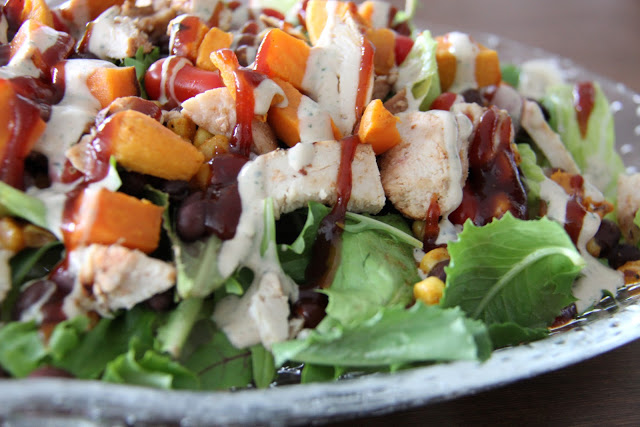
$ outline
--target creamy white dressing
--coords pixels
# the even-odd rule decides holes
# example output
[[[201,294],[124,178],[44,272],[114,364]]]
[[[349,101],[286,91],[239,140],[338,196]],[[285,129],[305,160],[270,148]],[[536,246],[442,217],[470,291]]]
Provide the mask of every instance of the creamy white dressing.
[[[569,173],[575,174],[579,174],[580,170],[571,154],[564,145],[559,135],[552,130],[544,118],[543,114],[538,104],[532,101],[525,100],[523,107],[521,121],[521,125],[529,134],[535,143],[549,161],[552,167],[563,169]]]
[[[169,52],[172,52],[175,44],[176,37],[181,28],[181,22],[185,19],[191,16],[187,14],[183,14],[176,17],[169,22],[168,27],[169,37],[170,35],[169,42]]]
[[[351,134],[356,120],[355,109],[360,77],[360,70],[362,54],[362,40],[361,35],[352,19],[344,22],[336,18],[335,8],[337,3],[329,0],[326,5],[328,19],[323,31],[316,44],[310,51],[302,84],[304,91],[331,115],[335,124],[342,134],[347,135]],[[369,81],[368,88],[368,94],[365,98],[365,106],[370,99],[373,85]]]
[[[100,103],[92,94],[87,84],[88,77],[96,70],[100,68],[116,68],[113,63],[101,60],[76,59],[64,62],[65,91],[64,96],[59,104],[52,106],[51,115],[43,134],[34,146],[34,150],[46,155],[49,159],[50,173],[53,180],[57,180],[63,169],[66,159],[65,152],[69,147],[77,142],[94,120],[101,107]]]
[[[27,40],[21,44],[19,49],[13,55],[8,64],[0,68],[0,78],[6,79],[23,76],[28,76],[36,78],[42,77],[42,71],[33,63],[33,57],[36,52],[43,53],[48,49],[55,45],[59,37],[59,33],[50,27],[42,26],[29,34]]]
[[[164,105],[169,102],[169,98],[173,99],[177,99],[175,92],[175,80],[180,70],[188,64],[191,64],[188,59],[181,57],[168,57],[162,64],[161,72],[160,93],[158,100],[159,103]],[[167,96],[166,90],[167,86],[169,89],[169,93]],[[178,59],[171,59],[176,58]]]
[[[469,35],[461,32],[452,32],[447,35],[450,45],[448,51],[456,57],[456,71],[454,81],[448,90],[456,93],[461,92],[467,89],[476,89],[478,86],[475,75],[476,65],[476,60],[479,50],[478,45],[472,41]]]
[[[258,86],[254,88],[254,115],[266,115],[270,107],[275,96],[280,95],[282,99],[275,107],[284,108],[288,105],[288,100],[282,88],[271,79],[264,79]]]
[[[315,153],[315,149],[311,143],[302,142],[297,144],[293,147],[288,150],[287,155],[288,162],[290,167],[294,170],[302,170],[305,166],[310,165],[313,161]]]
[[[545,95],[548,88],[552,86],[564,83],[565,79],[564,73],[560,68],[557,61],[553,59],[535,59],[523,63],[520,68],[520,73],[519,77],[518,90],[524,97],[529,97],[535,99],[540,99]]]
[[[11,287],[11,269],[9,264],[9,260],[16,254],[12,251],[7,249],[0,248],[0,303],[2,303],[9,291]]]
[[[298,126],[300,137],[300,142],[306,143],[310,143],[319,141],[330,140],[334,138],[330,114],[325,111],[314,101],[303,94],[297,112],[298,122]]]
[[[149,48],[146,34],[141,32],[136,26],[133,19],[127,16],[122,16],[120,6],[112,6],[106,10],[92,22],[87,47],[88,51],[102,59],[117,58],[124,58],[132,55],[132,51],[136,50],[138,46],[145,46]]]

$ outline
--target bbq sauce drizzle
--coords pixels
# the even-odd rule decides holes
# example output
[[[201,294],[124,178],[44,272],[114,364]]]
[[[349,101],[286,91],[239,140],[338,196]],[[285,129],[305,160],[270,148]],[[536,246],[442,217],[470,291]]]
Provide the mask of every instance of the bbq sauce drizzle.
[[[588,81],[589,82],[580,82],[575,85],[573,90],[574,100],[574,107],[576,114],[576,118],[578,122],[581,136],[585,140],[587,132],[589,119],[594,108],[595,102],[595,88],[592,82]]]

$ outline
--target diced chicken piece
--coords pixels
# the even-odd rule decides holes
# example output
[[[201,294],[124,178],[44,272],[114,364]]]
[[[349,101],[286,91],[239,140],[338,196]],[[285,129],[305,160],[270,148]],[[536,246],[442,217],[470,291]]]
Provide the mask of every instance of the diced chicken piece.
[[[0,303],[3,302],[11,287],[11,269],[9,265],[9,261],[12,256],[13,258],[14,252],[6,249],[0,249]]]
[[[545,120],[541,109],[538,104],[532,101],[525,100],[521,120],[521,126],[526,130],[540,150],[541,150],[550,163],[552,167],[564,169],[566,171],[573,174],[580,174],[580,171],[571,154],[564,145],[558,134],[556,134]]]
[[[63,309],[67,315],[81,313],[93,310],[105,315],[119,309],[128,309],[156,294],[166,291],[174,285],[176,278],[175,267],[169,263],[152,258],[137,250],[132,250],[119,245],[103,245],[93,244],[89,246],[76,249],[69,253],[69,271],[77,276],[73,292],[64,301]]]
[[[202,127],[212,134],[221,134],[230,137],[236,122],[236,106],[234,98],[226,87],[222,87],[209,90],[185,101],[182,104],[182,113],[198,125]]]
[[[151,41],[157,41],[166,34],[167,27],[170,21],[177,16],[177,9],[171,6],[171,0],[149,0],[147,5],[142,5],[140,1],[132,0],[126,0],[122,7],[121,15],[132,18],[135,26],[148,35]]]
[[[199,126],[204,128],[209,132],[215,135],[223,135],[230,139],[236,123],[236,106],[235,101],[226,86],[209,90],[185,101],[182,104],[182,114],[190,119]],[[254,119],[252,123],[253,137],[254,142],[252,146],[252,151],[257,154],[262,154],[277,149],[277,141],[269,126],[259,120]],[[277,95],[273,92],[272,97]]]
[[[524,103],[524,99],[521,94],[512,87],[506,83],[502,83],[497,86],[491,86],[482,91],[486,98],[489,98],[490,104],[507,111],[512,120],[515,132],[517,132],[520,126],[520,122]]]
[[[471,122],[474,130],[476,129],[479,123],[483,113],[485,112],[486,108],[481,106],[476,103],[456,102],[451,107],[450,111],[455,114],[462,114],[466,116]]]
[[[640,174],[634,174],[632,175],[620,175],[618,179],[617,219],[624,238],[629,242],[636,244],[640,241],[640,229],[634,223],[634,219],[636,214],[640,208],[640,194],[638,190],[640,187]]]
[[[398,210],[406,216],[416,220],[423,220],[426,216],[434,195],[441,213],[445,217],[460,205],[462,198],[462,189],[467,176],[468,166],[467,152],[468,148],[468,139],[471,133],[471,124],[465,116],[443,111],[433,111],[421,112],[399,113],[400,121],[397,126],[402,139],[401,143],[383,154],[380,163],[380,170],[384,189],[387,196]]]
[[[282,283],[279,277],[274,273],[266,273],[255,283],[250,288],[241,298],[234,296],[227,297],[218,304],[214,313],[213,318],[217,324],[226,334],[233,345],[238,348],[243,348],[261,343],[269,350],[273,343],[284,341],[290,338],[289,311],[289,298],[290,290],[284,288],[291,287],[291,283]]]
[[[324,141],[312,144],[299,144],[288,150],[278,150],[259,157],[255,159],[255,170],[262,175],[265,194],[273,199],[274,209],[276,216],[304,207],[310,200],[332,206],[337,200],[337,175],[341,154],[341,143],[334,141]],[[356,212],[377,213],[384,207],[385,199],[375,155],[370,145],[362,144],[357,147],[352,166],[352,191],[348,206],[349,211]]]
[[[134,56],[139,48],[142,47],[145,53],[150,52],[154,46],[149,42],[148,36],[137,27],[132,18],[125,16],[121,16],[121,8],[117,6],[112,6],[101,14],[99,17],[87,25],[87,29],[82,44],[89,52],[102,59],[120,59]]]

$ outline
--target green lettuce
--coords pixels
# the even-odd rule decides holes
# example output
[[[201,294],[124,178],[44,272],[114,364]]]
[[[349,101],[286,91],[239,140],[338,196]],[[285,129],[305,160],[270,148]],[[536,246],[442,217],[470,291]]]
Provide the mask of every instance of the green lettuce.
[[[395,86],[397,90],[404,88],[411,91],[412,97],[420,102],[419,107],[422,112],[428,110],[431,104],[441,93],[440,83],[435,55],[437,43],[429,31],[424,31],[417,36],[412,48],[407,57],[398,68],[398,80]]]
[[[8,215],[24,219],[42,228],[48,228],[47,213],[47,209],[44,202],[37,198],[29,195],[5,183],[0,181],[0,214],[3,216]]]
[[[594,83],[595,91],[595,100],[593,109],[588,121],[586,137],[582,139],[574,105],[574,87],[570,85],[560,85],[550,88],[542,101],[543,105],[548,109],[551,115],[550,124],[559,134],[566,147],[571,153],[585,178],[603,192],[607,199],[615,201],[617,189],[617,176],[625,170],[622,160],[615,148],[614,120],[610,109],[608,100],[598,84]]]
[[[491,327],[497,324],[512,323],[523,328],[546,328],[563,309],[575,300],[571,291],[572,285],[585,263],[561,225],[544,218],[533,221],[521,221],[507,213],[504,217],[483,227],[476,227],[468,220],[458,241],[449,243],[450,264],[446,269],[447,276],[445,291],[440,304],[444,307],[460,307],[472,318],[481,320]],[[522,332],[513,336],[513,344],[520,343]],[[500,343],[509,342],[502,332]]]
[[[46,358],[48,354],[47,350],[41,339],[38,326],[33,322],[12,322],[0,328],[0,366],[13,376],[18,378],[25,377],[40,366],[42,360]]]
[[[409,309],[401,307],[385,308],[368,321],[349,327],[336,326],[327,332],[311,331],[306,338],[273,344],[273,352],[277,366],[289,360],[322,365],[330,365],[354,367],[372,367],[404,364],[422,361],[479,360],[488,358],[492,348],[486,327],[482,322],[468,319],[459,308],[445,309],[435,306],[426,306],[419,302]]]
[[[145,90],[144,79],[146,72],[150,66],[160,58],[160,51],[158,47],[154,47],[152,51],[148,53],[145,53],[143,47],[139,47],[134,57],[129,58],[125,58],[118,64],[127,67],[134,66],[140,89],[141,97],[148,100],[148,95]]]

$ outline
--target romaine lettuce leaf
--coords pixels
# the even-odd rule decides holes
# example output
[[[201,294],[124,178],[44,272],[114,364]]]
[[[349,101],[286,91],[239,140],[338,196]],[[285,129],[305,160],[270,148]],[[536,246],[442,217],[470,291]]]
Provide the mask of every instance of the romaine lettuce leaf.
[[[273,351],[277,366],[290,359],[320,365],[331,365],[355,367],[371,367],[426,361],[472,360],[484,360],[490,356],[491,344],[485,325],[481,322],[468,319],[459,308],[445,309],[435,306],[426,306],[419,302],[409,309],[401,307],[386,308],[367,321],[351,327],[342,328],[338,326],[325,333],[314,330],[304,339],[295,340],[274,344]]]
[[[0,366],[13,376],[18,378],[25,377],[38,367],[43,359],[45,359],[48,354],[47,350],[42,341],[38,326],[33,322],[11,322],[0,328]]]
[[[504,217],[483,227],[476,227],[468,220],[458,241],[449,243],[450,263],[446,269],[447,277],[445,291],[440,304],[444,307],[460,307],[472,318],[482,320],[490,327],[495,324],[512,323],[525,328],[546,328],[564,307],[575,301],[571,291],[572,284],[585,263],[561,225],[544,218],[533,221],[521,221],[507,213]]]
[[[156,337],[160,351],[168,353],[175,357],[179,357],[183,347],[189,336],[194,325],[201,317],[201,313],[203,305],[203,300],[199,298],[190,298],[181,301],[175,309],[169,313],[166,323],[158,328],[157,337]]]
[[[543,105],[548,109],[551,115],[550,124],[558,133],[580,168],[584,177],[592,184],[602,191],[608,200],[615,201],[617,188],[617,176],[624,171],[624,166],[621,158],[615,148],[614,120],[610,109],[608,100],[598,84],[594,82],[595,94],[595,101],[593,109],[588,121],[586,137],[582,139],[574,105],[574,87],[570,85],[560,85],[550,88],[542,101]]]
[[[48,228],[47,215],[47,209],[44,202],[35,197],[29,195],[3,182],[0,182],[0,213],[4,215],[8,215],[24,219],[42,228]]]
[[[263,345],[256,345],[250,348],[252,361],[253,383],[259,388],[266,388],[271,384],[276,374],[276,369],[273,356]]]
[[[417,36],[413,46],[407,57],[398,68],[398,79],[395,85],[396,91],[406,88],[417,102],[421,111],[428,110],[432,102],[441,92],[440,83],[435,55],[437,43],[429,31],[424,31]]]

